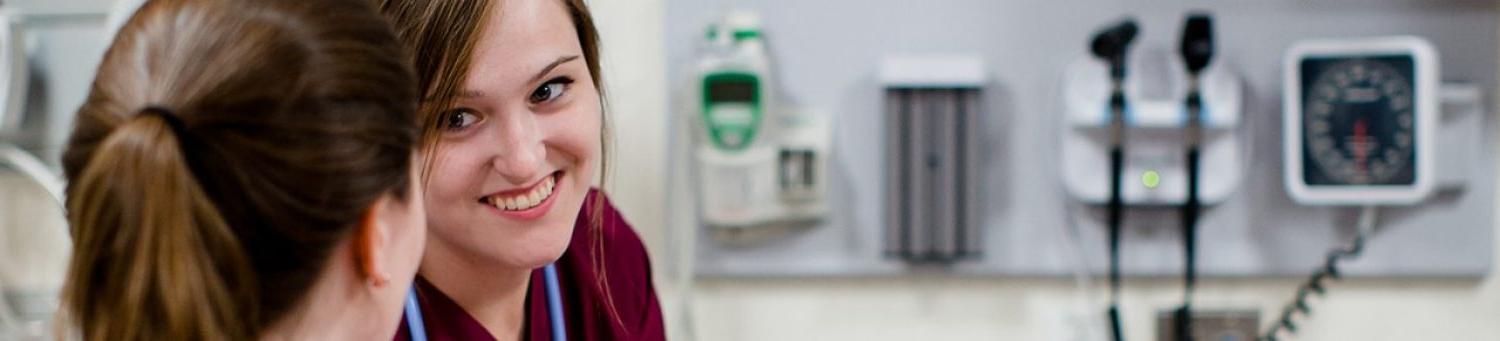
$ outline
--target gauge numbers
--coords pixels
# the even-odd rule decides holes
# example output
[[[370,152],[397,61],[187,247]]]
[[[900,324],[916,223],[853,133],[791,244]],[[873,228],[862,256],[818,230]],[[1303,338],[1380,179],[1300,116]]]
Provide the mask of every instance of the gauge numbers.
[[[1409,55],[1365,56],[1349,58],[1311,58],[1302,60],[1302,103],[1303,175],[1309,186],[1380,185],[1409,185],[1414,183],[1416,163],[1415,136],[1417,121],[1415,114],[1414,62]]]

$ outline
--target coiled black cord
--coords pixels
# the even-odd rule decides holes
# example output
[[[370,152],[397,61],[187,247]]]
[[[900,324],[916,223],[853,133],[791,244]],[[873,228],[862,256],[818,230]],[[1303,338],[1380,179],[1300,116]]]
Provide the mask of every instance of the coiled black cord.
[[[1311,294],[1324,295],[1327,289],[1326,285],[1329,280],[1339,279],[1338,263],[1342,260],[1356,258],[1362,253],[1365,239],[1373,232],[1376,216],[1376,208],[1372,206],[1366,206],[1361,209],[1358,224],[1358,231],[1351,244],[1347,247],[1335,249],[1329,252],[1322,267],[1316,270],[1304,284],[1299,287],[1293,301],[1288,304],[1283,310],[1280,318],[1270,326],[1259,340],[1266,341],[1276,341],[1283,331],[1287,333],[1295,333],[1297,329],[1295,318],[1299,315],[1311,315],[1311,310],[1307,300]]]

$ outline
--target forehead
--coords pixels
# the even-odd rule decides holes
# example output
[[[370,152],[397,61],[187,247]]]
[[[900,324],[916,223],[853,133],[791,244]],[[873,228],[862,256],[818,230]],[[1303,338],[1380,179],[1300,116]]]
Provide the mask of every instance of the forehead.
[[[499,0],[493,4],[487,19],[484,23],[477,41],[468,76],[464,88],[485,92],[489,90],[505,90],[510,87],[520,87],[545,66],[561,57],[581,54],[581,48],[570,16],[561,0]]]

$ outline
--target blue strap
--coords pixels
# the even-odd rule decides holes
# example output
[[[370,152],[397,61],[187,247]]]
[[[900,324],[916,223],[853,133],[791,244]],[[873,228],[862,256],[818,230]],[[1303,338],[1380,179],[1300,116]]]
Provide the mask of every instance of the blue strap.
[[[558,275],[554,265],[549,264],[543,268],[546,289],[549,320],[554,341],[567,341]],[[406,315],[408,330],[412,341],[426,341],[425,323],[418,303],[415,286],[413,286],[407,297],[404,309]]]
[[[427,341],[425,328],[425,324],[418,301],[415,284],[413,285],[407,297],[404,309],[406,317],[408,329],[411,341]]]
[[[554,264],[548,264],[543,269],[547,298],[549,319],[552,333],[552,340],[557,341],[565,341],[567,340],[558,275]]]

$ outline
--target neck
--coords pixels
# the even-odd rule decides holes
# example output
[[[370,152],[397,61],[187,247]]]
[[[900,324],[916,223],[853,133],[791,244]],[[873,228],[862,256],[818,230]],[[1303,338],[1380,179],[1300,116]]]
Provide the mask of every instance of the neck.
[[[374,297],[362,280],[353,275],[352,264],[330,264],[329,268],[306,294],[297,307],[269,327],[262,335],[261,340],[351,340],[356,339],[371,340],[389,338],[395,325],[386,326],[387,316],[380,316],[382,310],[374,306]],[[341,257],[332,257],[329,263],[337,263]]]
[[[503,340],[520,338],[526,315],[525,303],[533,269],[521,268],[476,261],[482,257],[467,257],[448,252],[454,248],[429,247],[421,266],[421,275],[455,302],[497,339]]]

